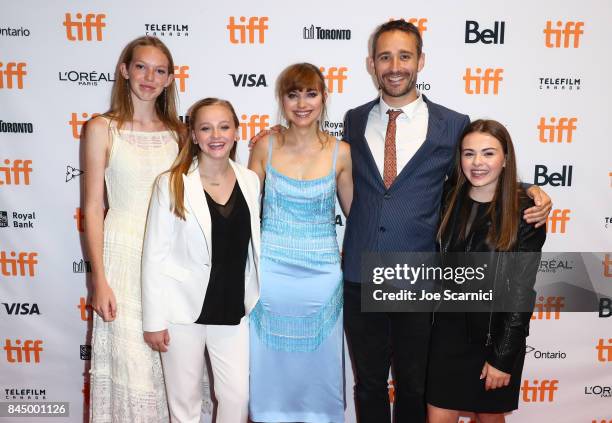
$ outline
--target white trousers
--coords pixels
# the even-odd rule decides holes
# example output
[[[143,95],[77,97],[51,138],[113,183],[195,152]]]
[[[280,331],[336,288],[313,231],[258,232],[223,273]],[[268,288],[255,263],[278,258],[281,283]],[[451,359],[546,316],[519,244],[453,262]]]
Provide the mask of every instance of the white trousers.
[[[168,329],[170,341],[167,352],[161,354],[167,394],[172,423],[199,423],[203,396],[202,387],[203,373],[206,369],[204,352],[207,347],[212,366],[214,382],[214,391],[217,402],[217,412],[216,423],[246,423],[248,416],[249,384],[249,334],[248,317],[243,317],[239,325],[235,326],[207,325],[194,324],[180,325],[171,324]]]

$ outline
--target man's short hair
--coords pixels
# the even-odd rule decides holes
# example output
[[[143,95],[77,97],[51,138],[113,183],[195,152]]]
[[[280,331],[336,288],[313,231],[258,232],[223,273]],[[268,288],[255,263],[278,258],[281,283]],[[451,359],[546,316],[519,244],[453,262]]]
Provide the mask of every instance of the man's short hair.
[[[422,51],[422,38],[418,29],[415,25],[404,20],[400,19],[401,20],[392,20],[377,27],[376,31],[373,33],[371,43],[371,57],[374,58],[376,53],[376,44],[379,38],[383,33],[393,31],[400,31],[408,34],[412,34],[415,36],[417,45],[417,54],[420,58]]]

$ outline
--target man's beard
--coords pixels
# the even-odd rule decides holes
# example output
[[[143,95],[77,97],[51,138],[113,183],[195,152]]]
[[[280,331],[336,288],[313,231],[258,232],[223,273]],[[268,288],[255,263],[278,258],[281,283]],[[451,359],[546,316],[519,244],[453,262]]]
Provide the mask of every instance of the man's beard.
[[[388,72],[378,79],[379,86],[383,93],[391,97],[402,97],[406,95],[415,88],[416,84],[416,74],[412,74],[408,72]],[[389,89],[385,86],[385,78],[389,77],[391,76],[400,76],[404,78],[405,82],[403,86],[400,86]]]

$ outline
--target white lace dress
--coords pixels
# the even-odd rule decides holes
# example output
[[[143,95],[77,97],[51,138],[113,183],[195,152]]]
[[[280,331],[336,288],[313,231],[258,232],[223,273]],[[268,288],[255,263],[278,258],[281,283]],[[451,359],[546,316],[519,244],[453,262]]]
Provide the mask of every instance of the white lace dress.
[[[122,130],[110,127],[112,145],[108,166],[105,172],[105,180],[109,207],[104,223],[104,244],[103,251],[105,275],[117,299],[117,316],[113,322],[105,322],[95,314],[93,324],[90,393],[90,422],[103,422],[168,422],[168,411],[159,353],[153,351],[144,343],[141,312],[141,256],[147,211],[154,181],[159,174],[168,169],[177,155],[178,147],[173,134],[169,131],[157,132],[142,132]]]

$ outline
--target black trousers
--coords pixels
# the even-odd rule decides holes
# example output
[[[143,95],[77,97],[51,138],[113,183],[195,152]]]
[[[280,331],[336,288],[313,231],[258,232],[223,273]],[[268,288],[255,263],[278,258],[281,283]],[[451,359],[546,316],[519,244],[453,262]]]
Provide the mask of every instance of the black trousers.
[[[344,286],[344,325],[356,381],[354,391],[357,418],[359,423],[385,423],[391,421],[389,396],[387,379],[391,365],[394,382],[394,423],[424,423],[426,419],[425,386],[428,353],[431,330],[431,313],[420,312],[404,313],[375,313],[361,312],[361,284],[345,281]]]

